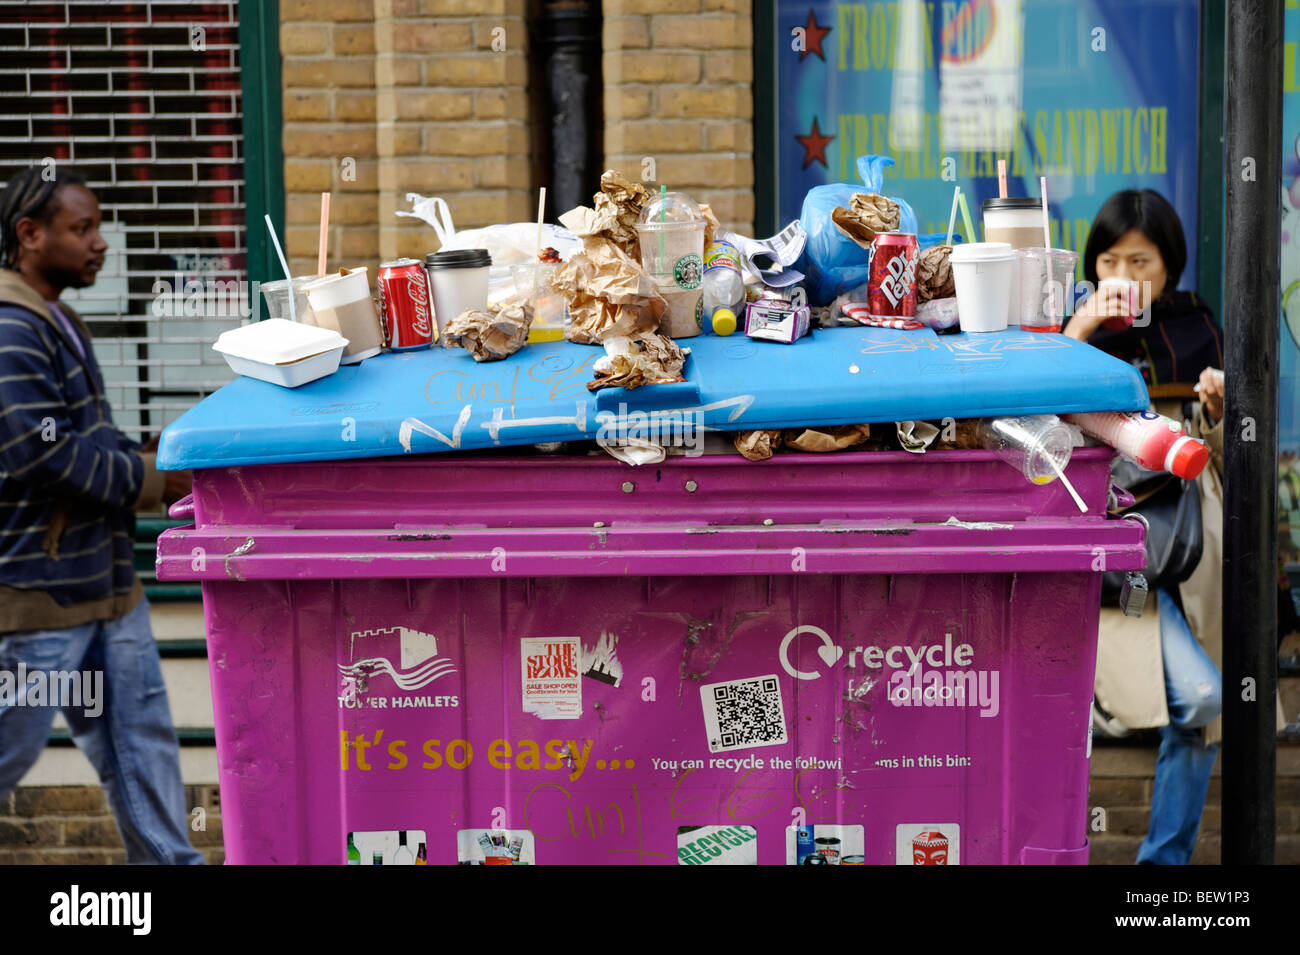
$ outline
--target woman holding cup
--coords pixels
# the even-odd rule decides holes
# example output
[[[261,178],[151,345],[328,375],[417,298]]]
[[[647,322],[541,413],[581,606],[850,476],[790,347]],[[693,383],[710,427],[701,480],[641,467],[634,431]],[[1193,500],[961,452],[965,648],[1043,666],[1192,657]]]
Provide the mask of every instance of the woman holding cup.
[[[1154,410],[1187,424],[1189,432],[1211,446],[1211,462],[1198,479],[1203,531],[1203,556],[1188,580],[1154,590],[1141,618],[1126,617],[1118,608],[1102,607],[1094,706],[1094,726],[1105,735],[1125,735],[1132,728],[1160,727],[1161,740],[1155,774],[1149,830],[1137,853],[1138,864],[1187,864],[1191,860],[1220,736],[1221,678],[1216,662],[1221,656],[1222,416],[1222,376],[1206,366],[1222,368],[1222,334],[1207,307],[1194,293],[1176,290],[1187,256],[1183,228],[1172,206],[1153,190],[1125,190],[1109,198],[1094,221],[1084,253],[1084,275],[1097,291],[1078,309],[1064,332],[1136,365],[1149,386],[1171,386],[1191,397],[1193,386],[1208,380],[1214,384],[1186,412],[1179,398],[1156,402]],[[1165,479],[1147,472],[1131,490],[1141,500]],[[1118,484],[1134,484],[1131,471],[1116,475]],[[1114,471],[1125,468],[1118,457]]]

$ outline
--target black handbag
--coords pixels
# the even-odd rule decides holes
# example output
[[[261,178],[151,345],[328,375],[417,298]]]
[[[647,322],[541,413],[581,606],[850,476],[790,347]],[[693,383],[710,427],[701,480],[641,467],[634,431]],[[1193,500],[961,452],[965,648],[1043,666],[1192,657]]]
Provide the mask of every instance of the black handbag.
[[[1147,564],[1143,573],[1150,591],[1173,587],[1189,578],[1200,561],[1203,548],[1203,531],[1199,487],[1195,481],[1188,481],[1160,472],[1151,472],[1123,458],[1117,458],[1112,468],[1112,479],[1121,486],[1138,489],[1142,499],[1121,513],[1126,515],[1139,514],[1145,519],[1147,527],[1145,542]],[[1121,571],[1110,571],[1103,574],[1103,596],[1118,597],[1127,575]]]

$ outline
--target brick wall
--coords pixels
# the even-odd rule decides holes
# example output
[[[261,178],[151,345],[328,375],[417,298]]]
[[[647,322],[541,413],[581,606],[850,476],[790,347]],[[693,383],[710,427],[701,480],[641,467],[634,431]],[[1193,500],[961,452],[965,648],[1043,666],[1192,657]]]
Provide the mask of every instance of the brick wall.
[[[97,786],[20,787],[0,801],[0,864],[71,865],[125,864],[125,850],[101,788]],[[186,805],[205,809],[204,830],[188,832],[191,844],[201,852],[209,864],[219,864],[225,861],[217,786],[187,786]]]
[[[526,75],[527,38],[523,16],[524,0],[282,0],[280,38],[282,52],[287,243],[294,274],[314,273],[321,191],[331,190],[330,265],[369,264],[399,255],[422,255],[438,245],[431,229],[419,221],[395,217],[395,209],[408,209],[407,191],[446,198],[458,229],[533,218],[535,207],[528,170]]]
[[[603,0],[603,74],[605,105],[605,166],[618,168],[631,179],[643,178],[641,170],[653,168],[655,181],[709,203],[725,225],[752,236],[754,216],[753,118],[752,88],[753,68],[751,0]]]

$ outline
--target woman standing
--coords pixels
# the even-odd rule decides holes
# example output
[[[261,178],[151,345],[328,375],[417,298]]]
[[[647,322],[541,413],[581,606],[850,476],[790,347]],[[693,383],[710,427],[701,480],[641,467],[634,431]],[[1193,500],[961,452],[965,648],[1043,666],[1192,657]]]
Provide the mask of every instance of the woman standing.
[[[1174,208],[1153,190],[1126,190],[1109,198],[1094,221],[1084,255],[1084,277],[1094,285],[1111,277],[1139,283],[1141,313],[1130,327],[1103,328],[1103,322],[1129,314],[1124,284],[1102,286],[1078,311],[1064,332],[1136,365],[1153,393],[1200,385],[1200,402],[1192,407],[1188,428],[1211,447],[1211,463],[1199,478],[1204,544],[1201,561],[1188,581],[1155,592],[1155,604],[1139,618],[1127,617],[1117,609],[1102,608],[1095,704],[1098,726],[1120,736],[1129,728],[1160,727],[1161,741],[1155,774],[1149,830],[1136,856],[1139,864],[1188,864],[1192,855],[1220,737],[1221,680],[1216,661],[1221,658],[1222,396],[1222,335],[1208,307],[1193,293],[1176,290],[1187,257],[1184,233]],[[1156,411],[1184,421],[1181,401],[1156,401]]]

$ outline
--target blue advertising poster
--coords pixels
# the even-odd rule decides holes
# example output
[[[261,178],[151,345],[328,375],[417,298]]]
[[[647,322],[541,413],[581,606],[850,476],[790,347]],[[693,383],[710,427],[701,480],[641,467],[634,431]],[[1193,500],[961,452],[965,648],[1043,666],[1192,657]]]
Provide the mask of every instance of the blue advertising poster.
[[[946,231],[954,186],[966,192],[978,230],[981,201],[998,194],[997,159],[1007,160],[1009,196],[1039,195],[1039,176],[1047,176],[1053,246],[1082,251],[1092,219],[1108,196],[1123,188],[1155,188],[1176,207],[1188,238],[1189,261],[1180,287],[1196,288],[1199,15],[1197,0],[887,0],[848,3],[831,0],[777,1],[775,39],[777,206],[781,224],[798,217],[805,192],[816,185],[855,181],[855,157],[870,153],[890,155],[897,161],[885,176],[885,195],[906,199],[916,212],[921,233]]]
[[[1283,324],[1281,335],[1279,418],[1280,470],[1278,499],[1280,527],[1279,538],[1284,559],[1290,564],[1300,563],[1300,52],[1300,0],[1287,0],[1285,15],[1282,138],[1283,146],[1281,197],[1282,206],[1281,273]]]

